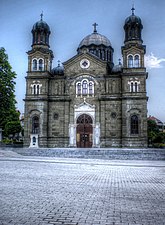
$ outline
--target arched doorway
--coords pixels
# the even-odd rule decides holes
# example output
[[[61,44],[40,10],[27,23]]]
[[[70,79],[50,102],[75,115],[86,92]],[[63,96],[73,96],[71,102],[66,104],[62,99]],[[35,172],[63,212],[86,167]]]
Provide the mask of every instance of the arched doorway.
[[[83,114],[79,116],[77,120],[76,138],[77,147],[82,148],[88,148],[92,147],[92,142],[93,144],[92,138],[93,132],[93,128],[92,123],[93,125],[93,121],[91,117],[92,116],[90,116],[86,114]]]

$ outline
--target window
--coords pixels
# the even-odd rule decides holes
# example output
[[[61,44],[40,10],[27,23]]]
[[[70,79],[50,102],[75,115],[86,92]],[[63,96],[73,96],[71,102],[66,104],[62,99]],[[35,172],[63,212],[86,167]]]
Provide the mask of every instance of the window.
[[[43,69],[43,59],[39,59],[39,70],[42,71]]]
[[[134,55],[128,55],[128,68],[139,68],[140,66],[140,56],[138,55],[132,56]]]
[[[33,71],[37,70],[37,61],[38,60],[34,59],[32,65],[33,63]]]
[[[138,68],[140,65],[139,55],[135,55],[134,60],[134,67]]]
[[[78,83],[77,86],[77,95],[81,95],[81,83]]]
[[[138,81],[136,77],[135,79],[137,80],[132,80],[132,78],[128,83],[128,84],[130,87],[130,92],[139,92],[140,81]]]
[[[37,95],[40,94],[40,85],[38,83],[36,86],[36,93]]]
[[[82,93],[83,95],[87,95],[88,91],[88,87],[87,82],[85,79],[82,83]]]
[[[139,133],[138,129],[139,125],[138,116],[137,115],[133,115],[132,117],[131,115],[131,134],[138,134]]]
[[[128,57],[128,67],[131,68],[133,67],[133,57],[134,56],[130,55]]]
[[[39,117],[38,116],[34,116],[32,119],[32,134],[38,134],[39,132]]]
[[[32,62],[32,71],[43,71],[44,69],[44,61],[41,57],[40,59],[33,59]]]
[[[41,92],[42,83],[41,85],[40,82],[41,81],[33,81],[33,84],[31,84],[32,92],[33,95],[39,95]]]
[[[130,90],[131,88],[130,92],[134,92],[134,84],[135,83],[131,82],[131,85]]]
[[[134,91],[137,92],[138,92],[138,83],[136,81],[134,84]]]
[[[88,79],[86,79],[82,80],[80,83],[80,81],[76,83],[76,96],[93,96],[94,94],[94,85],[93,81],[89,81]]]
[[[93,123],[92,119],[89,115],[85,114],[81,114],[83,115],[79,116],[77,120],[77,124],[82,124],[80,123],[85,124],[92,124]]]
[[[91,82],[89,82],[89,95],[92,95],[94,93],[93,90],[93,83]]]

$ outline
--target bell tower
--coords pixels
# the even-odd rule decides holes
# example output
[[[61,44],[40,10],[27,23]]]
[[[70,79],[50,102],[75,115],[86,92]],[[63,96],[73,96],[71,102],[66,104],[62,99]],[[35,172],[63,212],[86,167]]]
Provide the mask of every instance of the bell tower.
[[[132,13],[125,21],[124,27],[125,35],[124,45],[121,49],[123,58],[123,62],[122,85],[122,140],[122,146],[133,147],[139,146],[143,147],[147,147],[147,106],[146,85],[146,81],[148,74],[145,67],[144,62],[144,56],[146,51],[146,47],[143,43],[142,36],[142,31],[143,27],[142,22],[140,18],[134,14],[135,10],[133,6]]]
[[[52,62],[53,58],[53,53],[50,49],[49,42],[49,37],[51,32],[49,27],[47,23],[43,19],[43,14],[41,14],[40,20],[33,25],[32,30],[32,41],[31,50],[27,52],[28,56],[28,69],[26,79],[26,85],[25,108],[25,125],[24,134],[25,138],[24,145],[28,147],[30,142],[30,147],[42,147],[47,146],[47,134],[48,108],[49,108],[48,104],[49,82],[51,75]]]
[[[29,76],[32,72],[32,74],[35,72],[39,72],[38,75],[41,72],[45,71],[50,72],[52,67],[53,53],[50,49],[49,42],[50,29],[47,23],[43,21],[43,14],[41,14],[41,19],[33,25],[32,31],[32,48],[31,50],[27,52],[28,56],[28,68]]]
[[[132,15],[128,17],[125,21],[124,27],[125,33],[125,37],[124,46],[122,47],[123,63],[123,67],[126,68],[144,68],[144,56],[146,51],[146,47],[147,46],[143,45],[143,41],[141,35],[141,34],[143,27],[140,17],[136,16],[134,13],[135,10],[134,7],[130,10],[132,10]]]

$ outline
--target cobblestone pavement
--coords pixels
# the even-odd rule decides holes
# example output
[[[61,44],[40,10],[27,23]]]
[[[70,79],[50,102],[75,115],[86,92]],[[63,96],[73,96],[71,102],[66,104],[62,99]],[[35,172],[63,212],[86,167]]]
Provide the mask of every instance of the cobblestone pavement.
[[[131,163],[127,162],[112,162],[103,160],[59,159],[37,158],[33,159],[29,157],[16,158],[0,157],[0,225],[63,225],[120,225],[118,224],[131,225],[161,225],[165,224],[165,163],[148,162],[148,163],[132,161]]]

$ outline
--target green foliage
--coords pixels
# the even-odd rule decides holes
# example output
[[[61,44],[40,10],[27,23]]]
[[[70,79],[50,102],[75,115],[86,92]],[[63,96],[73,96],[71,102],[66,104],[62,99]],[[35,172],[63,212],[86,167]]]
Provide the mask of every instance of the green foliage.
[[[164,147],[165,143],[165,133],[159,131],[158,127],[155,121],[149,119],[148,122],[148,141],[149,145],[152,145],[154,147],[159,147],[157,148]]]
[[[21,126],[19,121],[18,120],[16,121],[11,121],[7,122],[7,124],[5,126],[5,133],[8,134],[15,136],[15,134],[19,133],[21,130]]]
[[[157,125],[155,121],[150,119],[148,119],[148,134],[150,134],[150,132],[159,133],[159,130]]]
[[[15,128],[11,128],[12,126],[12,122],[14,122],[16,126],[15,131],[16,129],[19,133],[21,130],[22,129],[18,129],[19,125],[19,114],[16,110],[15,103],[16,105],[15,94],[15,83],[16,73],[12,71],[12,67],[10,65],[8,61],[8,56],[5,52],[5,50],[4,48],[0,48],[0,126],[4,131],[4,133],[7,137],[11,131],[13,135],[14,129]]]

